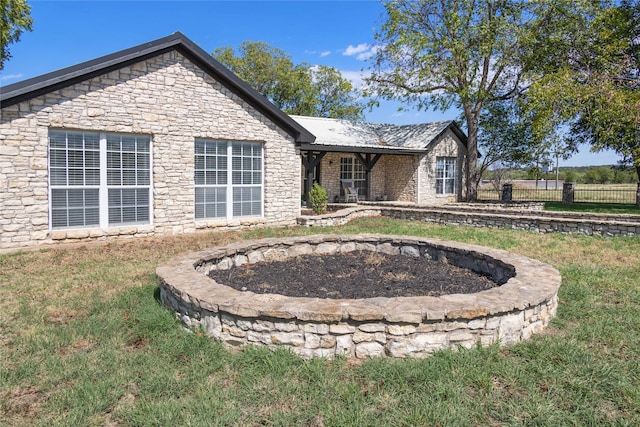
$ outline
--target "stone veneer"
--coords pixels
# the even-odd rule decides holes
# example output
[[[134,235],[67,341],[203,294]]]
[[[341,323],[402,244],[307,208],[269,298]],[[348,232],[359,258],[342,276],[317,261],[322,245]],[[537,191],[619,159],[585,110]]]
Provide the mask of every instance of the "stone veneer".
[[[300,195],[297,183],[300,178],[300,160],[292,137],[177,51],[170,51],[2,109],[0,125],[0,249],[61,241],[101,240],[111,236],[132,236],[187,233],[206,228],[261,224],[278,225],[293,224],[300,211]],[[150,135],[152,140],[153,195],[152,218],[149,224],[118,227],[51,230],[49,226],[48,173],[48,129],[65,129]],[[196,221],[194,217],[194,138],[205,138],[264,143],[264,217],[229,221]]]
[[[203,330],[206,334],[232,346],[257,345],[271,347],[284,347],[303,357],[333,357],[337,355],[360,358],[383,356],[398,357],[424,357],[437,350],[493,344],[514,344],[542,331],[556,312],[561,279],[557,269],[538,261],[504,251],[473,245],[417,237],[374,235],[315,235],[309,236],[242,242],[183,255],[157,267],[157,274],[160,280],[160,296],[163,303],[172,308],[187,326]],[[343,299],[296,298],[273,294],[258,294],[247,291],[239,291],[210,279],[207,275],[212,269],[228,269],[234,265],[279,260],[306,254],[324,255],[354,251],[364,250],[415,257],[428,257],[490,275],[500,286],[474,294],[455,294],[438,297],[423,297],[375,298],[355,300]]]
[[[344,209],[336,210],[323,215],[298,217],[298,224],[304,226],[336,226],[345,224],[354,219],[369,216],[385,216],[403,220],[421,221],[430,223],[463,225],[492,228],[516,229],[542,233],[566,233],[592,235],[607,237],[640,235],[640,215],[620,215],[542,211],[539,206],[535,204],[501,207],[494,204],[489,205],[477,204],[454,204],[441,207],[409,207],[391,202],[373,204],[362,202],[358,206],[346,205]]]
[[[447,130],[433,146],[427,155],[421,158],[417,176],[417,204],[421,206],[428,205],[441,205],[452,202],[457,202],[462,198],[457,196],[464,194],[465,178],[465,157],[466,149],[463,144],[455,136],[451,130]],[[456,195],[442,195],[436,194],[436,159],[439,157],[450,157],[456,159]]]

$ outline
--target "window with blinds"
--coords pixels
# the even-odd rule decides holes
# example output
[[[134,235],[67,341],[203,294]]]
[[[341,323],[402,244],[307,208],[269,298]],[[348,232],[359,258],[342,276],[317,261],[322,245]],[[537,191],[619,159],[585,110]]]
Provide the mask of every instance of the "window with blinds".
[[[106,227],[111,226],[150,223],[151,165],[150,136],[112,134],[76,131],[50,130],[49,135],[49,167],[51,228],[90,227]]]
[[[244,217],[253,216],[261,216],[263,209],[263,148],[261,143],[241,142],[233,142],[199,139],[195,141],[194,175],[195,191],[195,219]]]
[[[227,143],[223,142],[203,140],[196,140],[195,143],[194,173],[195,191],[195,215],[196,219],[208,218],[222,218],[226,217],[227,205],[227,177],[228,173],[227,166]]]
[[[108,219],[109,225],[119,225],[137,223],[147,223],[149,219],[150,204],[149,199],[149,191],[151,171],[150,166],[150,138],[146,136],[107,134],[106,139],[106,148],[107,162],[106,169],[108,193]]]

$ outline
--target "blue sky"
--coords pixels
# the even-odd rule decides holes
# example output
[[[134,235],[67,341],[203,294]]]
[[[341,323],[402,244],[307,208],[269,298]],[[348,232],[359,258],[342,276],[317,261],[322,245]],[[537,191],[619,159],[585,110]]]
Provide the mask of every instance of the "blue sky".
[[[238,47],[243,40],[263,41],[288,53],[295,63],[304,62],[311,64],[333,66],[357,84],[369,65],[367,61],[374,45],[374,31],[384,20],[384,7],[377,1],[172,1],[74,1],[30,0],[33,32],[23,33],[19,42],[10,46],[11,58],[0,73],[0,86],[12,83],[108,54],[180,31],[209,53],[221,46]],[[457,119],[457,111],[398,111],[399,103],[382,102],[380,107],[365,113],[367,121],[401,124]],[[587,147],[568,161],[561,162],[560,166],[615,164],[620,157],[611,152],[592,154]]]

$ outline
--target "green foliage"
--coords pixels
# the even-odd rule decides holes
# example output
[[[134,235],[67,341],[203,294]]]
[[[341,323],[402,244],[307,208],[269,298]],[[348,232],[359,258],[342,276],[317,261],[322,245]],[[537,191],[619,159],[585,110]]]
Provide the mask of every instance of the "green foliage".
[[[356,120],[362,119],[365,105],[359,101],[352,84],[336,69],[326,66],[312,66],[306,63],[294,64],[287,53],[264,42],[245,41],[240,45],[237,56],[232,47],[217,48],[212,54],[216,59],[228,67],[237,75],[282,110],[288,114]]]
[[[576,174],[572,171],[568,171],[564,172],[559,172],[559,179],[563,180],[566,182],[576,182]]]
[[[617,165],[609,165],[607,166],[588,166],[566,167],[560,167],[559,170],[558,178],[567,182],[575,182],[581,184],[633,184],[639,181],[632,167]],[[508,169],[501,180],[513,180],[526,179],[547,178],[538,166],[533,165],[525,167]],[[487,170],[483,172],[482,179],[492,180],[496,179],[496,170]]]
[[[589,184],[604,184],[609,182],[613,179],[613,174],[612,170],[608,167],[604,166],[597,167],[591,168],[585,173],[584,179],[584,183]]]
[[[328,196],[327,192],[321,185],[316,182],[315,181],[309,193],[310,202],[309,202],[311,207],[315,213],[320,214],[326,210],[327,206]]]
[[[529,50],[532,54],[528,66],[533,83],[528,92],[526,106],[533,116],[533,130],[540,135],[548,135],[560,128],[570,126],[571,132],[566,141],[574,145],[585,142],[589,143],[594,150],[613,149],[623,156],[624,160],[634,165],[637,174],[640,179],[640,139],[637,132],[640,127],[640,81],[637,76],[640,69],[640,45],[637,41],[640,34],[640,4],[628,2],[595,2],[587,1],[567,2],[559,1],[555,3],[557,13],[547,21],[547,31],[556,36],[544,38]],[[553,44],[544,43],[552,38]]]
[[[0,17],[0,70],[2,70],[4,65],[4,61],[11,57],[8,46],[19,41],[20,36],[23,31],[32,31],[32,19],[30,15],[31,8],[26,2],[26,0],[0,0],[0,5],[2,14]]]
[[[478,136],[478,145],[482,154],[479,165],[479,175],[483,176],[488,169],[492,166],[499,169],[512,169],[519,166],[535,163],[541,156],[539,148],[540,143],[531,132],[531,128],[523,113],[519,104],[514,98],[504,101],[496,101],[487,105],[480,118],[480,130]]]
[[[423,108],[446,109],[457,106],[463,112],[468,138],[467,142],[466,187],[468,199],[475,199],[477,181],[478,139],[481,128],[490,122],[482,119],[484,110],[493,103],[508,100],[518,95],[522,89],[522,54],[535,30],[529,23],[533,21],[531,17],[536,11],[530,2],[520,1],[480,2],[466,2],[454,0],[402,0],[385,3],[387,17],[376,36],[380,48],[375,55],[371,77],[367,80],[371,91],[384,98],[394,99]],[[514,140],[508,137],[503,146]]]

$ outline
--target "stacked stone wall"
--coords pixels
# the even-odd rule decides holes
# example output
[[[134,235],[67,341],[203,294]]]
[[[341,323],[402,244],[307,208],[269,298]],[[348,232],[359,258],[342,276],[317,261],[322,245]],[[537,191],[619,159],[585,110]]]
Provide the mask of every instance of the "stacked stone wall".
[[[557,307],[557,293],[561,280],[557,270],[538,261],[494,249],[460,243],[400,236],[367,235],[349,236],[316,235],[296,238],[258,240],[205,250],[180,257],[158,267],[162,301],[173,309],[186,326],[203,330],[210,336],[233,346],[258,345],[274,348],[285,347],[304,357],[333,357],[337,355],[360,358],[386,356],[395,357],[424,357],[438,350],[496,343],[513,344],[541,332],[555,314]],[[323,255],[349,252],[363,250],[414,257],[426,257],[466,268],[492,277],[501,286],[474,294],[459,294],[436,297],[375,298],[358,300],[299,298],[239,291],[212,280],[206,275],[213,269],[225,270],[243,264],[286,259],[305,254]]]
[[[291,137],[252,107],[175,50],[2,109],[0,125],[0,248],[4,249],[36,244],[87,239],[105,239],[112,236],[131,236],[185,233],[208,227],[234,227],[242,225],[293,224],[300,208],[300,192],[291,183],[298,182],[300,175],[300,160]],[[151,135],[152,140],[153,190],[152,221],[149,225],[84,229],[50,230],[49,215],[47,157],[49,128]],[[232,221],[196,221],[194,213],[194,138],[205,138],[264,143],[264,217]]]
[[[395,201],[416,203],[418,194],[419,156],[389,156],[386,160],[386,168],[389,172],[385,178],[385,191],[389,199]]]
[[[603,236],[607,237],[640,235],[640,217],[636,215],[605,215],[524,210],[513,208],[484,207],[474,204],[468,206],[456,205],[449,207],[418,208],[395,206],[388,204],[371,205],[363,202],[360,206],[343,209],[319,216],[303,216],[298,218],[298,224],[305,226],[335,226],[345,224],[354,219],[365,216],[386,216],[398,219],[443,224],[475,226],[479,227],[517,229],[541,233],[566,233]],[[540,209],[537,205],[533,209]]]

